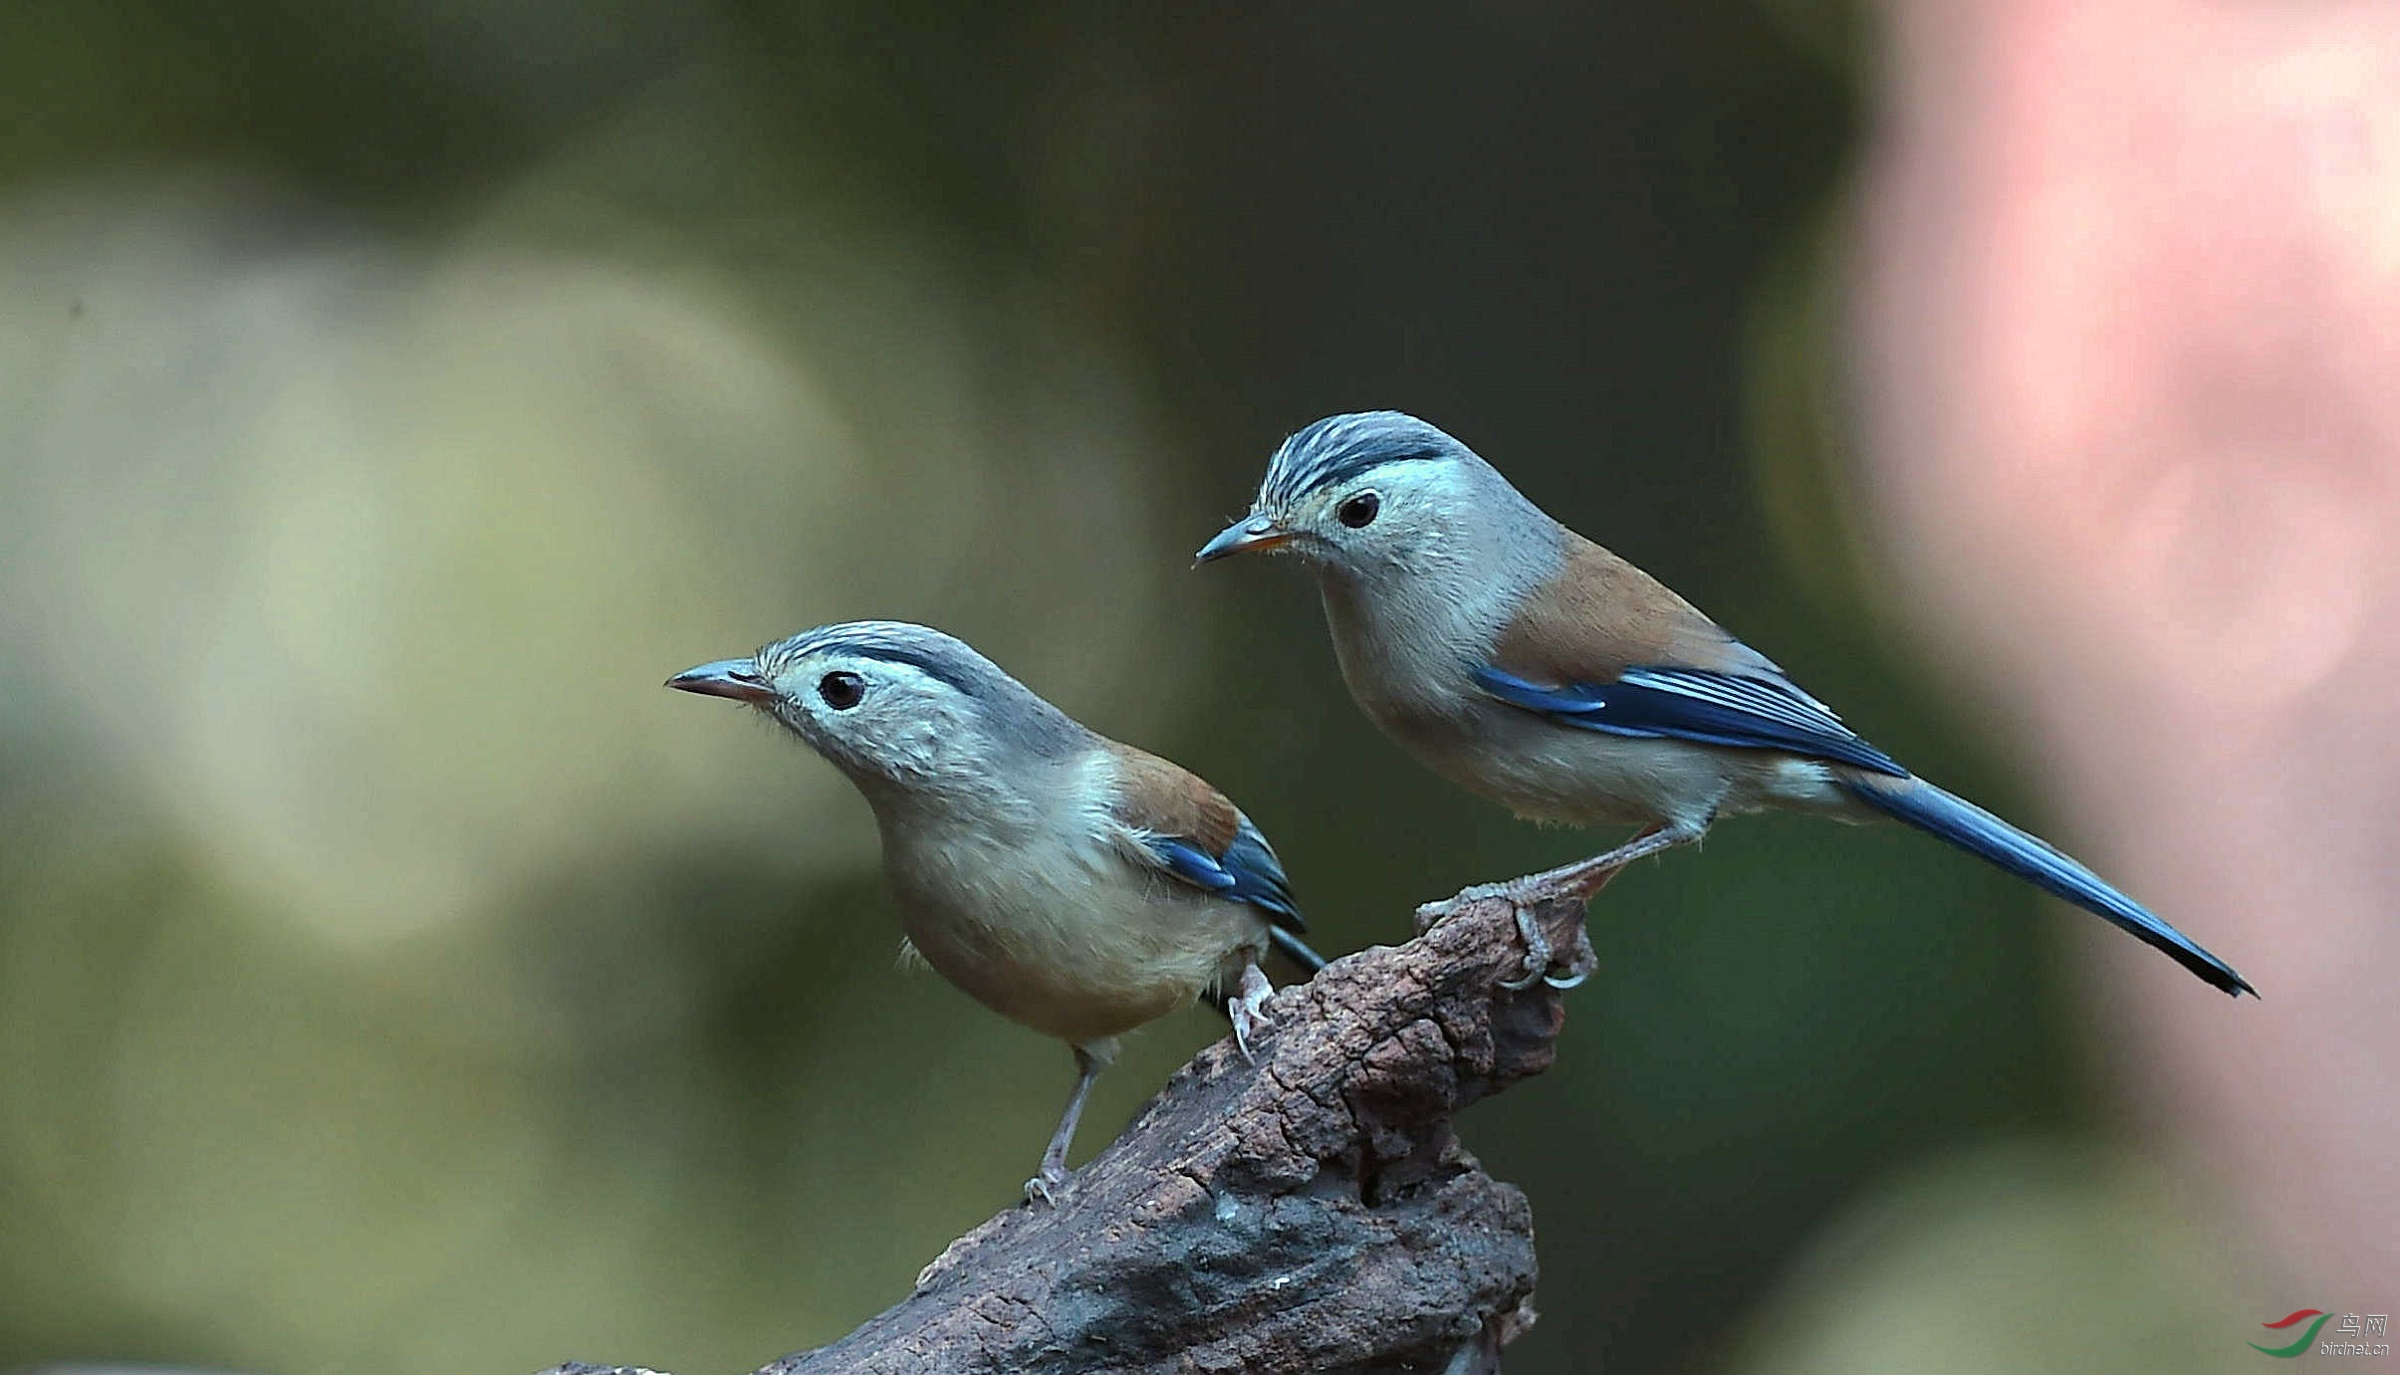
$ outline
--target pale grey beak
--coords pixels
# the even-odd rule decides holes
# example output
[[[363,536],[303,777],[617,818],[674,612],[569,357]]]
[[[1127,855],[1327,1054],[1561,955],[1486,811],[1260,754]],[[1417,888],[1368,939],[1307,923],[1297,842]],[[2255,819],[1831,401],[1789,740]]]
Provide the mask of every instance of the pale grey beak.
[[[775,690],[758,671],[754,659],[745,658],[712,662],[685,671],[668,680],[665,687],[703,695],[713,695],[747,703],[761,705],[775,701]]]
[[[1232,524],[1204,545],[1195,556],[1195,566],[1215,561],[1238,553],[1271,549],[1287,542],[1293,537],[1291,532],[1283,529],[1268,516],[1254,515]]]

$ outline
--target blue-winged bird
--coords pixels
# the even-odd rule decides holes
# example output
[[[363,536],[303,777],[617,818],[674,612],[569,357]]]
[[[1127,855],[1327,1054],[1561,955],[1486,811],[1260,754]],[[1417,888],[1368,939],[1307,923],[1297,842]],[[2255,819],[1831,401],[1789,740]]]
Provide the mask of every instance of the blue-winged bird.
[[[1304,926],[1278,858],[1256,826],[1217,789],[1169,761],[1090,732],[958,639],[916,624],[863,621],[821,627],[770,645],[748,658],[708,663],[670,679],[668,687],[746,702],[772,717],[842,771],[868,801],[880,826],[885,871],[898,899],[907,943],[922,960],[993,1011],[1072,1046],[1080,1077],[1026,1196],[1048,1204],[1067,1180],[1066,1157],[1091,1086],[1126,1032],[1206,996],[1221,998],[1246,1056],[1271,988],[1259,965],[1271,943],[1312,972],[1324,962],[1297,939]]]
[[[1634,825],[1639,834],[1605,854],[1496,888],[1517,904],[1533,977],[1568,986],[1588,971],[1550,975],[1551,952],[1525,906],[1544,897],[1588,898],[1627,862],[1700,839],[1719,817],[1777,807],[1855,820],[1891,817],[1933,834],[2112,922],[2226,993],[2255,992],[2232,968],[2060,850],[1918,777],[1863,739],[1777,667],[1650,576],[1551,518],[1462,442],[1411,415],[1385,411],[1331,416],[1292,434],[1272,457],[1250,513],[1206,543],[1199,562],[1262,549],[1292,553],[1314,569],[1343,677],[1367,717],[1436,772],[1531,819],[1582,826]]]

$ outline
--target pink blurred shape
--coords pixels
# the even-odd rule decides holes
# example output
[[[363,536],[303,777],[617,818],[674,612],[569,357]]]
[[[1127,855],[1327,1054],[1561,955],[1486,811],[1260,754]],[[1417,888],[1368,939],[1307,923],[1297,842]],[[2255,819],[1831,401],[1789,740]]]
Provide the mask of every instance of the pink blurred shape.
[[[1889,6],[1884,128],[1868,174],[1856,302],[1874,500],[1931,627],[1974,666],[1984,705],[2025,734],[2101,867],[2250,977],[2264,1001],[2228,1004],[2129,942],[2092,940],[2091,1012],[2113,1084],[2299,1273],[2363,1294],[2400,1294],[2400,863],[2400,573],[2400,4],[2156,0],[1965,0]]]

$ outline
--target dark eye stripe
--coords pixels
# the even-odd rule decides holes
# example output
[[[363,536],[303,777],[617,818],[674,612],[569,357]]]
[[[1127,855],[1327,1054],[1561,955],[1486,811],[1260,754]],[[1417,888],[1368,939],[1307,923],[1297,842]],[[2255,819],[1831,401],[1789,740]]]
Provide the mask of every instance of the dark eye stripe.
[[[1354,452],[1329,461],[1307,465],[1288,475],[1285,481],[1277,485],[1284,487],[1283,499],[1293,501],[1364,475],[1388,464],[1435,459],[1441,456],[1433,450],[1399,452]]]
[[[976,695],[976,687],[952,666],[939,661],[930,656],[902,647],[877,645],[849,644],[841,646],[843,651],[856,657],[903,665],[913,668],[970,696]]]

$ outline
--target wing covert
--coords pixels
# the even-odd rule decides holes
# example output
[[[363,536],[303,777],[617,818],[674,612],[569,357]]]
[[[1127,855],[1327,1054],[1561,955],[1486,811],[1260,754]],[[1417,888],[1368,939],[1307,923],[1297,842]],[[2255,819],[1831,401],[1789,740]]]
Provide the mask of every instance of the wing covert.
[[[1118,789],[1114,815],[1158,866],[1185,884],[1259,908],[1274,925],[1296,932],[1305,928],[1280,860],[1254,823],[1211,785],[1171,762],[1119,744],[1115,748]]]
[[[1488,665],[1474,673],[1478,685],[1496,698],[1571,727],[1632,737],[1671,738],[1741,748],[1771,749],[1854,766],[1896,777],[1908,777],[1906,769],[1848,729],[1832,711],[1785,680],[1667,666],[1630,666],[1613,681],[1546,687]]]

